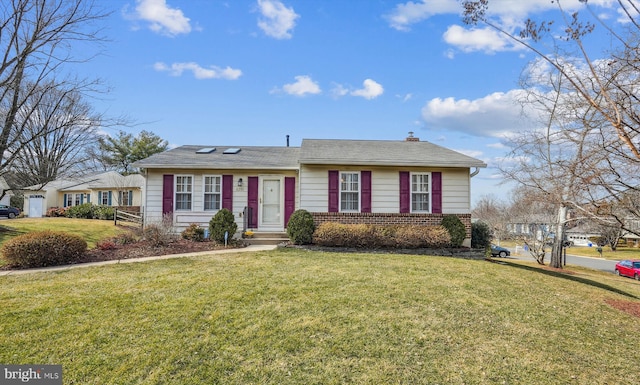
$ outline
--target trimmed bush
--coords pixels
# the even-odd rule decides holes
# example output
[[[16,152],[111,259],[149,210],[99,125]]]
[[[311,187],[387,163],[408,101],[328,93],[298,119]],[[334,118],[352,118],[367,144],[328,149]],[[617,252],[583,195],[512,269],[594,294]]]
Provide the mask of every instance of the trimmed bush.
[[[209,223],[210,239],[215,242],[223,244],[225,241],[224,235],[226,231],[228,234],[228,242],[231,242],[232,239],[237,230],[237,225],[235,222],[234,214],[230,210],[223,208],[216,213],[212,218]]]
[[[308,244],[312,242],[312,239],[315,228],[313,217],[308,211],[300,209],[293,212],[290,217],[287,226],[287,233],[292,243],[299,245],[302,244]]]
[[[424,248],[447,247],[451,242],[450,235],[443,226],[427,226],[411,225],[389,226],[357,224],[344,224],[327,222],[320,225],[313,234],[314,243],[321,246],[367,248],[375,249],[380,248]]]
[[[80,205],[69,207],[66,212],[66,216],[72,218],[94,219],[94,206],[90,203],[85,203]]]
[[[441,225],[447,229],[451,237],[451,245],[454,247],[460,247],[466,237],[466,229],[464,225],[459,218],[455,215],[447,215],[443,217]]]
[[[186,239],[191,241],[200,242],[204,241],[205,230],[197,224],[192,223],[181,233],[182,239]]]
[[[486,223],[482,222],[476,222],[471,224],[471,234],[472,232],[471,241],[471,248],[485,248],[489,247],[492,238],[491,231],[489,227]]]
[[[80,258],[87,249],[87,242],[79,236],[63,232],[46,230],[28,233],[11,239],[4,243],[0,251],[5,260],[13,267],[24,268],[40,267],[61,265],[71,263]]]

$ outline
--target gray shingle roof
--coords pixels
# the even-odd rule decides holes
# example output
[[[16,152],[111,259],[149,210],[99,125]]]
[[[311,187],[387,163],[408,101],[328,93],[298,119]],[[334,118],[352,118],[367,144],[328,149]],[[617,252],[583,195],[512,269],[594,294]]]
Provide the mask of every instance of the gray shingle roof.
[[[301,147],[236,146],[186,145],[160,153],[134,163],[134,167],[148,168],[249,169],[263,168],[270,169],[298,169],[299,164],[403,166],[440,167],[487,167],[482,161],[449,149],[427,142],[359,140],[331,140],[303,139]],[[238,148],[242,150],[236,154],[224,154],[224,149]],[[217,148],[213,152],[199,154],[195,152],[205,148]]]
[[[403,166],[460,167],[487,167],[486,163],[474,158],[446,148],[424,141],[396,141],[374,140],[338,140],[304,139],[301,148],[300,164],[358,165]]]
[[[300,149],[299,147],[240,146],[188,145],[184,145],[152,156],[134,163],[133,167],[148,168],[161,168],[232,169],[254,169],[258,168],[277,169],[297,169]],[[195,152],[204,148],[217,148],[211,153],[198,154]],[[223,154],[225,150],[230,148],[239,148],[240,152],[233,154]]]

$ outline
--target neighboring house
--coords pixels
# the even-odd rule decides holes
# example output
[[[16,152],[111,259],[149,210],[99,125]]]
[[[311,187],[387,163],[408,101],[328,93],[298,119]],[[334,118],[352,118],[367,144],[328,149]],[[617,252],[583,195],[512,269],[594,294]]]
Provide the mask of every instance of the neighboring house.
[[[305,209],[313,215],[316,224],[328,221],[347,223],[438,225],[445,214],[457,214],[467,228],[467,244],[470,239],[471,207],[471,177],[478,172],[477,168],[487,166],[482,161],[411,136],[404,141],[348,140],[326,140],[304,139],[300,147],[239,146],[235,147],[186,145],[158,154],[137,162],[132,166],[142,168],[146,178],[144,206],[145,223],[159,222],[167,215],[176,227],[183,228],[192,223],[206,225],[219,209],[226,208],[233,212],[240,230],[249,229],[256,231],[284,231],[290,215],[297,209]]]
[[[137,174],[124,176],[114,171],[99,173],[71,179],[60,179],[48,183],[43,187],[33,186],[22,189],[25,197],[24,206],[24,213],[30,217],[43,217],[49,208],[58,207],[71,207],[86,203],[122,207],[128,207],[135,211],[139,210],[143,196],[142,189],[144,185],[144,176]]]

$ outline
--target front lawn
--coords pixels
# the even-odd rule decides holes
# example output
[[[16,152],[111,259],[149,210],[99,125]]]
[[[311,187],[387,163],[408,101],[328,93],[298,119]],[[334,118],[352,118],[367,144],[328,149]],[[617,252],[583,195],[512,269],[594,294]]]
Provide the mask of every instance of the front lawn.
[[[109,220],[81,219],[74,218],[54,217],[50,218],[23,218],[0,221],[0,245],[12,237],[29,232],[46,230],[63,231],[78,235],[87,241],[89,248],[95,247],[95,243],[102,239],[113,236],[121,232],[126,231],[119,227],[115,226],[113,221]]]
[[[77,269],[66,271],[0,277],[0,362],[7,364],[63,364],[65,384],[552,384],[597,384],[640,383],[638,318],[609,305],[639,306],[639,282],[596,272],[559,273],[524,264],[487,262],[440,257],[384,254],[338,254],[289,249],[255,253],[241,253]]]

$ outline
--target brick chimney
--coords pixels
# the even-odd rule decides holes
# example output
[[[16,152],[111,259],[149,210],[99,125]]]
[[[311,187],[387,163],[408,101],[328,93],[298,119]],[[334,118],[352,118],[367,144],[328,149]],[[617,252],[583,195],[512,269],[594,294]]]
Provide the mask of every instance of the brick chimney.
[[[417,137],[415,137],[413,136],[414,132],[408,132],[409,136],[405,139],[405,141],[410,142],[418,142],[421,140]]]

